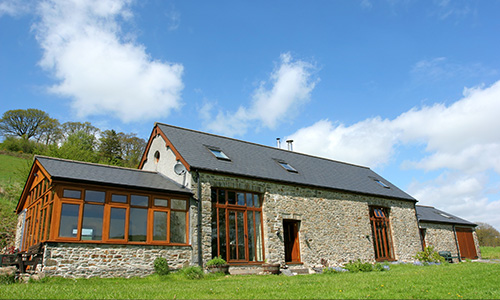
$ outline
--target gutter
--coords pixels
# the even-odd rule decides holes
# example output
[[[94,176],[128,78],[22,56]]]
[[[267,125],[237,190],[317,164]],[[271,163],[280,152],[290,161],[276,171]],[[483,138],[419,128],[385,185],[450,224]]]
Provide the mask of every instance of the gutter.
[[[461,260],[461,256],[458,242],[456,231],[456,227],[457,226],[453,225],[453,229],[455,240],[457,250],[458,258],[459,262],[463,261]]]

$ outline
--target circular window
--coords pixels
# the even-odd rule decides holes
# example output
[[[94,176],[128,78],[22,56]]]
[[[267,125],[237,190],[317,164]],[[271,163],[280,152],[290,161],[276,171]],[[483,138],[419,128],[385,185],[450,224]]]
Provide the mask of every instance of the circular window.
[[[156,151],[154,155],[155,161],[157,164],[159,162],[160,156],[160,155],[159,151]]]

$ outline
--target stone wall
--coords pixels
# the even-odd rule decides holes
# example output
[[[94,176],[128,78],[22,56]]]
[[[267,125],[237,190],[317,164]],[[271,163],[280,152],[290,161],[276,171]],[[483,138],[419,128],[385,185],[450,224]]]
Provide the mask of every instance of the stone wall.
[[[25,223],[26,210],[24,209],[18,214],[18,218],[16,228],[16,232],[15,236],[14,247],[18,249],[21,249],[21,245],[23,237],[23,234]]]
[[[425,236],[425,240],[426,246],[433,246],[435,251],[450,251],[452,256],[458,256],[457,245],[453,225],[449,224],[443,224],[424,222],[420,222],[420,228],[426,228]]]
[[[83,244],[77,243],[46,243],[45,248],[43,262],[43,272],[49,276],[59,276],[72,278],[83,277],[87,278],[96,276],[101,277],[122,277],[145,276],[154,273],[153,261],[158,257],[162,257],[166,258],[171,269],[179,269],[190,264],[192,257],[192,248],[189,246],[161,246],[139,245]]]
[[[402,261],[412,261],[416,252],[421,251],[421,244],[413,202],[393,200],[378,197],[338,192],[324,189],[310,188],[264,181],[240,178],[211,174],[202,174],[203,226],[203,258],[205,262],[211,258],[211,224],[211,202],[210,187],[216,187],[247,191],[263,194],[264,244],[266,260],[271,263],[279,263],[284,264],[283,220],[300,220],[299,234],[301,259],[305,267],[311,268],[317,266],[326,261],[330,265],[340,265],[353,260],[360,259],[366,261],[374,262],[374,251],[373,240],[369,215],[369,206],[373,205],[386,207],[390,208],[390,218],[393,246],[396,259]]]

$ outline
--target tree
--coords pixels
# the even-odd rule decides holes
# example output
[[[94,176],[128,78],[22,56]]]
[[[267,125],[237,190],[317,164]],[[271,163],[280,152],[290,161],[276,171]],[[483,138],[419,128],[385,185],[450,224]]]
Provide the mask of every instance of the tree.
[[[56,119],[49,118],[49,120],[44,124],[40,127],[39,134],[37,134],[37,141],[38,143],[42,143],[46,145],[48,145],[56,143],[62,138],[62,131],[61,126],[58,120]]]
[[[41,128],[46,124],[52,120],[47,113],[41,110],[35,109],[31,109],[22,110],[24,109],[10,110],[5,112],[0,120],[0,130],[4,136],[12,135],[20,137],[25,139],[29,139],[36,136],[40,133]]]
[[[478,241],[480,246],[486,246],[495,247],[500,246],[500,232],[497,230],[492,226],[486,223],[478,222],[477,221],[476,233],[478,237]]]
[[[68,136],[66,140],[59,148],[55,145],[54,145],[49,153],[50,156],[80,161],[91,162],[98,162],[98,157],[96,153],[97,141],[96,137],[92,134],[88,134],[82,131],[79,131],[75,133]]]
[[[122,165],[123,158],[122,157],[122,151],[121,144],[120,135],[115,132],[117,131],[113,130],[105,130],[102,134],[100,140],[99,149],[99,153],[102,158],[101,161],[105,163],[116,165]]]
[[[144,139],[137,137],[135,133],[125,134],[120,132],[121,145],[124,161],[125,159],[125,165],[129,167],[137,167],[139,163],[146,145],[146,141]]]
[[[71,135],[75,134],[79,132],[82,132],[88,135],[92,135],[95,136],[100,132],[99,128],[95,127],[89,122],[83,122],[85,123],[77,122],[66,122],[61,125],[62,134],[63,134],[65,138],[67,138]]]

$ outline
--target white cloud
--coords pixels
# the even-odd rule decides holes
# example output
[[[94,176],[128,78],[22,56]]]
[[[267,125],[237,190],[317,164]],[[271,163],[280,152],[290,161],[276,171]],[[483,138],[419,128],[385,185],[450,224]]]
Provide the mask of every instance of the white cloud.
[[[236,112],[231,112],[223,110],[219,111],[216,117],[214,118],[204,110],[201,114],[205,121],[205,127],[209,130],[219,133],[231,136],[244,134],[250,125],[257,127],[262,126],[273,129],[280,123],[292,119],[299,111],[303,104],[307,103],[318,79],[313,78],[313,74],[315,67],[310,63],[300,60],[294,60],[288,52],[280,55],[280,63],[273,71],[267,81],[262,81],[253,93],[251,107],[240,106]]]
[[[424,182],[414,182],[409,186],[408,190],[413,196],[419,200],[421,205],[430,205],[465,219],[472,222],[485,222],[500,230],[500,218],[497,217],[500,210],[500,200],[497,195],[489,195],[485,187],[489,180],[485,174],[479,173],[468,175],[461,174],[457,172],[445,172],[436,179]],[[494,201],[490,201],[488,197],[493,197]]]
[[[437,82],[453,78],[467,78],[483,76],[486,74],[494,76],[498,73],[496,70],[486,67],[479,63],[462,64],[450,61],[447,57],[437,57],[430,59],[424,59],[416,63],[413,67],[411,73],[415,78],[424,82],[433,81]]]
[[[91,115],[110,114],[125,122],[154,119],[168,115],[170,111],[181,107],[181,99],[183,66],[153,59],[147,54],[144,46],[123,38],[120,23],[132,17],[132,13],[129,9],[130,0],[103,0],[81,1],[52,0],[40,3],[38,10],[42,19],[35,27],[37,38],[44,52],[40,65],[46,70],[50,71],[59,82],[50,88],[51,92],[72,99],[72,107],[80,117]]]
[[[31,10],[32,6],[32,1],[22,0],[4,0],[0,1],[0,18],[4,15],[17,16],[24,14]]]

